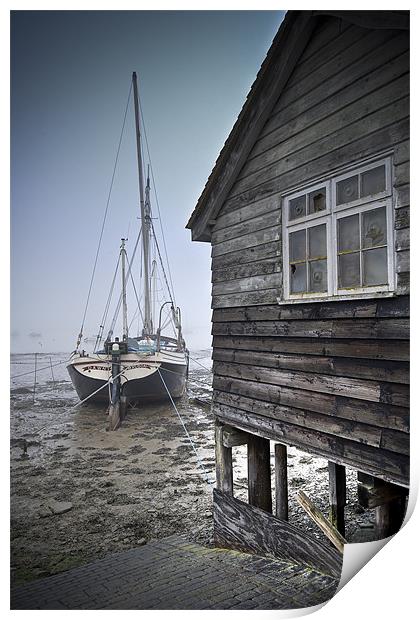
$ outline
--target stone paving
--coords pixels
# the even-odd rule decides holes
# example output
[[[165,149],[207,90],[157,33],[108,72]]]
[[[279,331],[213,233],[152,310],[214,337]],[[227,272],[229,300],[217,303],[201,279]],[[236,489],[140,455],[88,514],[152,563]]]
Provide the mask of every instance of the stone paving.
[[[317,605],[333,597],[339,581],[306,566],[229,550],[203,547],[178,536],[172,536],[143,546],[108,556],[101,560],[49,577],[27,583],[12,590],[11,609],[290,609]]]

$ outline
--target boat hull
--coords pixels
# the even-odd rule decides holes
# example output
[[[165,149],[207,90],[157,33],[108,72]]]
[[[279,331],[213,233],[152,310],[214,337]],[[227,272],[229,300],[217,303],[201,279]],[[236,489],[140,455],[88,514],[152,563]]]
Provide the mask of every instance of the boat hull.
[[[121,395],[126,396],[129,404],[158,401],[181,397],[185,392],[188,366],[184,355],[184,364],[180,361],[173,362],[159,359],[152,360],[134,359],[131,355],[129,359],[121,359]],[[110,359],[93,360],[89,358],[82,360],[78,358],[67,366],[68,371],[74,387],[80,399],[89,402],[110,404],[110,388],[109,379],[111,375],[111,363]]]

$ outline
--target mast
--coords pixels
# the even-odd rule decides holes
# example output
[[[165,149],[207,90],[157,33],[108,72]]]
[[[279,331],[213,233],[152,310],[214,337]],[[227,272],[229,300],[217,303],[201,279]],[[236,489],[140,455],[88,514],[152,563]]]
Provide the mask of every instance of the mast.
[[[132,80],[133,82],[133,89],[136,131],[137,157],[138,163],[139,188],[142,232],[144,284],[143,288],[144,298],[144,317],[143,336],[152,334],[153,330],[151,315],[150,283],[150,207],[149,192],[150,188],[148,179],[148,186],[146,189],[146,202],[144,198],[144,185],[141,146],[139,107],[138,89],[136,72],[133,72]]]
[[[123,341],[126,341],[128,337],[128,331],[127,310],[126,287],[125,261],[126,256],[125,245],[125,240],[123,237],[121,240],[121,247],[120,251],[121,255],[122,275],[122,295],[123,317]]]

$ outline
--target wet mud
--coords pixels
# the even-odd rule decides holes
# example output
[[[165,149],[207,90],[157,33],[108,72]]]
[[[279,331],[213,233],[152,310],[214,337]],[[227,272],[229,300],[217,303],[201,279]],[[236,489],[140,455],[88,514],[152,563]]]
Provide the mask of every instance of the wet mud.
[[[87,404],[80,406],[64,365],[53,366],[66,356],[54,355],[52,360],[53,370],[40,370],[34,392],[34,377],[30,373],[33,368],[33,356],[14,355],[12,359],[11,410],[11,580],[15,584],[56,573],[107,555],[174,534],[181,534],[200,544],[212,545],[212,483],[214,479],[214,426],[208,401],[211,397],[211,373],[200,366],[192,364],[187,394],[175,403],[195,448],[195,453],[177,414],[169,402],[129,409],[122,426],[115,432],[107,432],[107,416],[104,407]],[[328,515],[328,473],[326,460],[290,448],[288,466],[290,493],[289,521],[329,544],[294,499],[297,491],[302,488],[324,513]],[[357,506],[357,486],[355,473],[347,472],[348,498],[346,509],[347,539],[356,542],[373,539],[374,511],[364,511]],[[233,449],[235,486],[235,497],[247,501],[246,448],[241,446]],[[205,366],[210,367],[209,351],[195,355]],[[47,368],[49,356],[44,354],[38,361],[39,367]]]

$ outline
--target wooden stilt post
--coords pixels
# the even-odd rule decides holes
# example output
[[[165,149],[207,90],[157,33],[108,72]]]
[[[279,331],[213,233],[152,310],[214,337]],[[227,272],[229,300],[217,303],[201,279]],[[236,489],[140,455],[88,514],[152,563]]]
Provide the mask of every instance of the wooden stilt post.
[[[344,538],[345,534],[345,526],[344,511],[346,500],[346,471],[344,466],[328,461],[329,481],[329,490],[330,512],[329,516],[332,524],[340,533]]]
[[[386,538],[397,533],[401,527],[404,520],[406,509],[406,494],[400,497],[392,500],[382,505],[376,507],[375,522],[376,527],[375,532],[378,539]]]
[[[282,444],[275,444],[275,494],[276,504],[275,509],[277,518],[288,521],[288,490],[287,467],[287,447]]]
[[[223,425],[220,421],[216,419],[215,424],[215,450],[216,472],[216,488],[221,491],[230,495],[233,496],[233,479],[232,456],[232,447],[225,447],[223,443]]]
[[[251,434],[250,433],[248,441],[248,488],[249,504],[262,509],[268,512],[272,512],[271,481],[270,458],[270,440]]]

